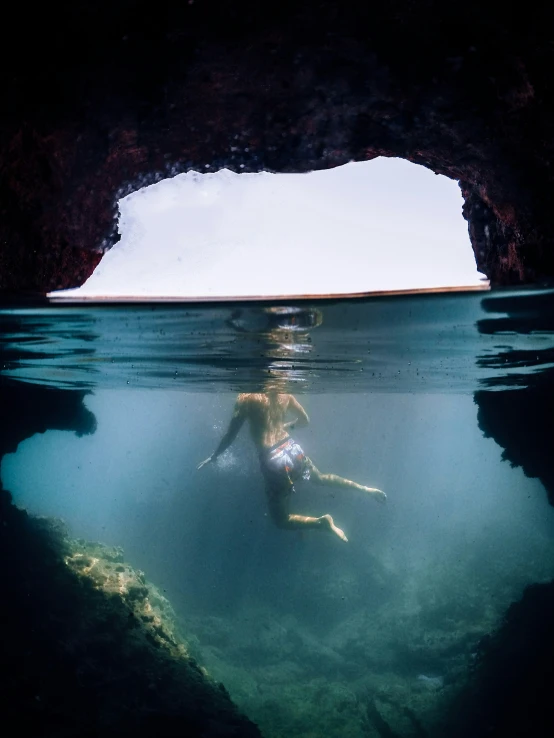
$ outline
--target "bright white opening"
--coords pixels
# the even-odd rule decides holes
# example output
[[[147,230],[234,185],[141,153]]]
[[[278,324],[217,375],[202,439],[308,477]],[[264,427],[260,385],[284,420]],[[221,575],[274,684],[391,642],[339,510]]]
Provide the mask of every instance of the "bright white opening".
[[[301,174],[236,174],[227,170],[209,174],[187,173],[140,190],[119,201],[121,241],[108,253],[82,288],[55,294],[79,297],[122,296],[155,297],[219,297],[342,294],[388,290],[476,286],[483,285],[483,277],[477,272],[465,222],[461,216],[462,198],[456,182],[401,159],[380,158],[370,162],[350,164],[330,170]]]

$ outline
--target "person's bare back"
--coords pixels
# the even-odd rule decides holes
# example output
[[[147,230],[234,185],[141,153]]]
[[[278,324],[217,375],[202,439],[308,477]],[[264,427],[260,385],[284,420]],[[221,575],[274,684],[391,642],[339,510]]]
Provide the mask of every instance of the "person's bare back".
[[[266,393],[245,393],[238,396],[237,402],[249,423],[251,436],[254,443],[259,450],[270,448],[280,441],[285,440],[288,436],[287,428],[305,425],[309,424],[309,419],[304,409],[292,395],[273,392]],[[289,422],[285,422],[286,414],[293,411],[297,417]]]

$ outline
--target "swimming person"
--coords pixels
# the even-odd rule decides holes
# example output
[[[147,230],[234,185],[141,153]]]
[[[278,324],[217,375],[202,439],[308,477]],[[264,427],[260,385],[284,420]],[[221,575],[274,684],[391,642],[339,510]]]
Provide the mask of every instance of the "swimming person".
[[[198,470],[214,461],[232,444],[245,421],[249,421],[251,436],[259,454],[261,469],[264,477],[271,518],[278,527],[288,529],[313,528],[333,533],[344,541],[348,540],[344,532],[334,524],[333,518],[328,513],[317,518],[289,513],[289,509],[295,482],[301,478],[337,488],[358,490],[371,495],[381,502],[386,502],[386,494],[378,489],[361,485],[336,475],[321,473],[304,453],[302,449],[288,434],[288,429],[309,425],[309,416],[293,395],[270,391],[262,393],[244,393],[238,395],[229,427],[212,455],[198,465]],[[285,417],[290,411],[298,416],[293,420],[285,422]]]

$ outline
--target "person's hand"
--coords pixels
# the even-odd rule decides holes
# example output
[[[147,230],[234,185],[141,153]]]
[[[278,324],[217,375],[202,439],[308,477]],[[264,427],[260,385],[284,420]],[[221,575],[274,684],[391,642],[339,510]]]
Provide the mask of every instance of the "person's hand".
[[[374,489],[373,495],[374,493],[376,500],[382,504],[385,504],[387,500],[387,496],[386,493],[381,490],[377,489]]]
[[[203,467],[214,460],[213,455],[213,454],[206,459],[199,464],[198,463],[197,470],[199,470],[203,468]]]

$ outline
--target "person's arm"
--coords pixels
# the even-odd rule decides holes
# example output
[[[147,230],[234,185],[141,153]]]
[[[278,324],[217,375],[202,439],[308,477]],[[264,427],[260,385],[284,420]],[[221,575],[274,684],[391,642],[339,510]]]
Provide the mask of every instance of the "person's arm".
[[[306,427],[309,423],[309,417],[305,410],[292,394],[290,396],[287,411],[297,413],[297,417],[293,420],[284,423],[284,428]]]
[[[213,454],[199,464],[196,469],[200,469],[207,464],[214,461],[232,444],[236,437],[246,418],[245,407],[244,401],[239,398],[236,403],[232,417],[228,428]]]

